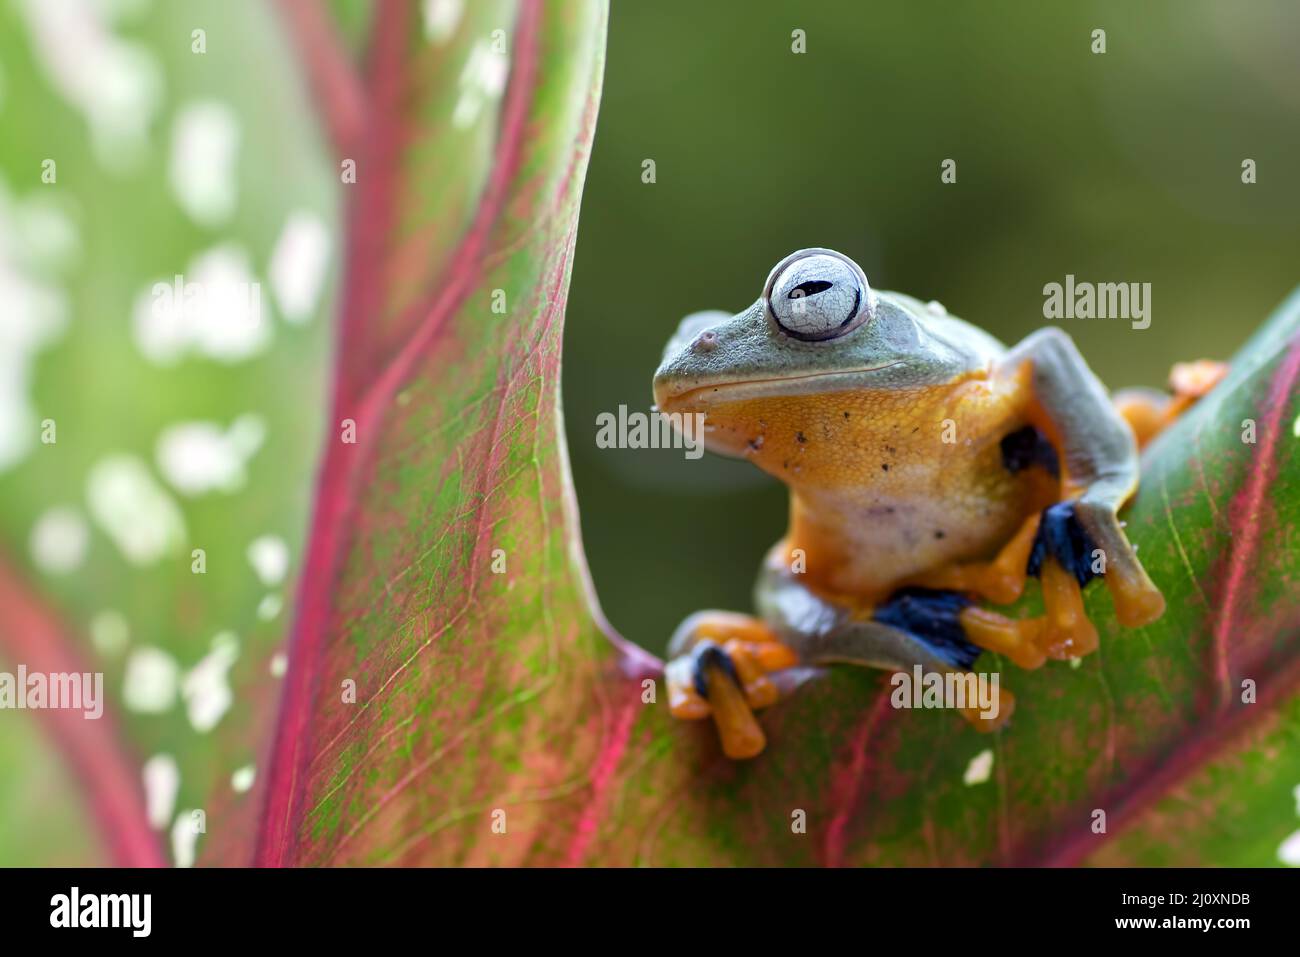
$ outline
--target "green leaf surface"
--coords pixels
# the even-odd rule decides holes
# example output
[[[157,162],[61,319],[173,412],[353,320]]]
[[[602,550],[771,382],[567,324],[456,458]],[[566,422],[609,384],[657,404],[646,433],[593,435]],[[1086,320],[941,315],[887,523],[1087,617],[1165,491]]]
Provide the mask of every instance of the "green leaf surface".
[[[558,694],[564,699],[571,644],[591,629],[565,528],[569,490],[557,410],[562,320],[582,183],[598,105],[607,7],[596,0],[544,3],[494,6],[469,34],[470,54],[486,78],[509,74],[492,126],[490,163],[475,158],[483,140],[456,128],[465,90],[450,99],[440,88],[437,55],[411,37],[412,9],[398,5],[381,12],[372,32],[370,131],[351,217],[353,229],[376,230],[369,245],[354,244],[348,266],[334,413],[339,428],[325,454],[258,859],[262,863],[326,862],[337,844],[339,860],[386,862],[424,860],[421,833],[472,812],[485,784],[469,766],[458,782],[427,789],[429,767],[463,746],[477,749],[479,728],[549,726]],[[485,634],[511,635],[522,642],[508,660],[483,657]],[[528,756],[503,754],[498,772],[512,778],[527,773]],[[373,824],[391,836],[385,847],[354,839]],[[503,556],[508,573],[492,574],[496,554]],[[389,87],[406,91],[401,100],[382,97]],[[356,686],[355,704],[346,700],[349,681]]]

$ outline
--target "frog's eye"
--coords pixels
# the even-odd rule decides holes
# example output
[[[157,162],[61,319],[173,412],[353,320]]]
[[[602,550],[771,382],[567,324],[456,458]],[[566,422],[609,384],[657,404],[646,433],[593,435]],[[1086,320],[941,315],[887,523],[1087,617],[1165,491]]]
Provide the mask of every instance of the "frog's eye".
[[[812,341],[831,339],[848,333],[870,318],[874,308],[874,298],[863,272],[853,261],[834,251],[823,249],[808,249],[793,254],[777,265],[769,276],[764,291],[764,300],[767,311],[784,333],[801,340]]]

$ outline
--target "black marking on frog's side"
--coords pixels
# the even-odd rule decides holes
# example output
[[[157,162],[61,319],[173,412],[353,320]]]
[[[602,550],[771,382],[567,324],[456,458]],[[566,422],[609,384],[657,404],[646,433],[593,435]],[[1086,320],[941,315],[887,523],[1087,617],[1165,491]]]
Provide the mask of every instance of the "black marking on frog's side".
[[[961,611],[972,604],[961,592],[913,587],[906,587],[895,592],[874,611],[873,618],[882,623],[906,632],[930,647],[938,657],[963,670],[969,670],[982,651],[967,639],[959,618]]]
[[[701,697],[708,698],[708,684],[707,669],[711,666],[719,666],[739,688],[741,684],[734,663],[728,653],[715,642],[705,639],[693,646],[690,653],[693,685]]]
[[[1037,578],[1041,577],[1042,562],[1049,556],[1055,558],[1061,566],[1072,574],[1081,587],[1100,575],[1092,570],[1093,553],[1096,546],[1076,517],[1074,502],[1068,501],[1052,505],[1043,511],[1037,532],[1028,559],[1026,571],[1029,576]]]
[[[1059,478],[1059,461],[1055,448],[1037,429],[1029,424],[1022,428],[1005,436],[1001,441],[1000,445],[1004,467],[1013,474],[1034,466],[1043,467],[1053,478]]]

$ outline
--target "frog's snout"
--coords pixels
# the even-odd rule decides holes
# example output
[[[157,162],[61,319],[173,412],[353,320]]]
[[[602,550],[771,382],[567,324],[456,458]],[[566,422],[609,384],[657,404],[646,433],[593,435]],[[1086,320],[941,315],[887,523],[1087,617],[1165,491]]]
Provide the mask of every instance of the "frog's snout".
[[[714,381],[718,371],[717,364],[724,361],[727,353],[722,335],[715,327],[679,331],[676,347],[669,351],[654,378],[654,393],[657,406],[665,410],[672,410],[680,397]]]
[[[654,377],[654,391],[656,403],[662,408],[677,396],[698,386],[702,374],[707,374],[725,353],[723,338],[718,327],[732,318],[731,314],[718,310],[710,310],[690,314],[683,319],[665,349],[662,361]]]

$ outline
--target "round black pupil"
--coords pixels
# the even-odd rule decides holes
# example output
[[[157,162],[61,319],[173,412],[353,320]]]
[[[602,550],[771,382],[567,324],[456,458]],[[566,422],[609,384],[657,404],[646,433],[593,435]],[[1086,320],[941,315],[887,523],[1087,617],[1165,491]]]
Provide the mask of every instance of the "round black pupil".
[[[821,280],[809,280],[799,284],[791,289],[787,296],[790,299],[802,298],[817,294],[832,287],[833,283],[829,281]]]

